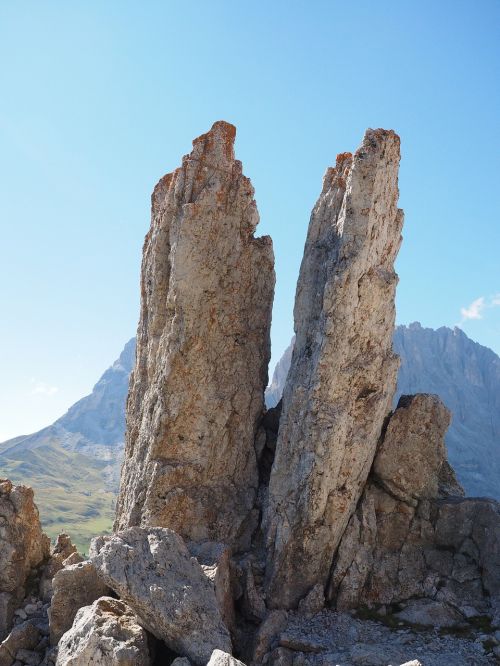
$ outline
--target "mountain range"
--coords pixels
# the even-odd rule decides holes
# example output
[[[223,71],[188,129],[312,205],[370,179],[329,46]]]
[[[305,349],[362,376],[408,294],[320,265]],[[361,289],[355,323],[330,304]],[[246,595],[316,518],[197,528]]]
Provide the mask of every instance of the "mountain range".
[[[133,367],[135,354],[135,337],[125,345],[119,357],[97,382],[91,394],[78,401],[59,419],[51,425],[33,434],[14,438],[0,444],[0,475],[35,488],[44,527],[51,537],[63,530],[69,531],[81,550],[86,549],[89,536],[111,530],[124,444],[125,422],[125,406],[129,375]],[[445,327],[434,330],[415,323],[406,326],[397,326],[394,336],[394,346],[401,359],[396,400],[403,394],[422,392],[438,394],[452,412],[453,418],[446,439],[450,461],[468,495],[500,498],[500,358],[491,350],[473,341],[458,327],[452,329]],[[293,347],[293,339],[275,368],[271,382],[266,392],[266,403],[269,408],[279,401],[290,365]]]

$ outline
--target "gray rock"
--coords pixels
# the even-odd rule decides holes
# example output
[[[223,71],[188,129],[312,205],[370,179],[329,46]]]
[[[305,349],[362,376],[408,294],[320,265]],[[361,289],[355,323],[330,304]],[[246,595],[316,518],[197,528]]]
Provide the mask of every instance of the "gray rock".
[[[338,609],[348,609],[365,605],[401,603],[413,598],[430,600],[417,603],[416,609],[425,608],[429,614],[441,608],[445,623],[457,624],[468,618],[481,615],[493,616],[495,606],[500,597],[500,506],[495,501],[448,496],[450,491],[462,492],[447,468],[443,437],[449,418],[447,411],[435,396],[419,395],[402,399],[398,408],[390,419],[373,466],[373,471],[356,510],[348,525],[336,554],[328,596]],[[443,466],[448,478],[444,492],[442,482]],[[423,609],[422,620],[407,620],[427,625]]]
[[[273,640],[285,629],[288,619],[288,615],[286,611],[278,610],[269,612],[265,619],[260,625],[255,635],[254,640],[252,656],[252,663],[260,663],[265,654],[270,650]]]
[[[110,536],[94,539],[91,546],[90,558],[104,582],[124,600],[136,614],[143,626],[177,653],[188,658],[196,664],[205,665],[215,648],[227,652],[233,651],[229,633],[223,622],[212,582],[206,576],[197,560],[191,556],[181,537],[165,527],[144,529],[135,527]]]
[[[191,555],[196,558],[208,579],[212,582],[223,621],[227,628],[231,630],[235,623],[235,614],[232,584],[232,576],[231,549],[224,544],[216,542],[206,541],[198,544],[193,542],[186,544]]]
[[[151,663],[146,632],[138,623],[136,617],[124,602],[108,597],[102,597],[89,606],[83,607],[78,611],[71,629],[62,636],[59,645],[56,666],[127,666],[147,666]]]
[[[396,614],[397,618],[405,622],[416,625],[420,625],[432,627],[451,627],[461,623],[464,619],[462,615],[456,610],[445,603],[427,599],[420,599],[409,602],[403,610]]]
[[[245,666],[242,662],[233,657],[232,655],[217,649],[213,651],[207,666]]]
[[[19,649],[16,654],[16,659],[24,664],[28,666],[38,666],[42,661],[42,656],[39,652],[23,649]]]
[[[358,501],[371,466],[384,421],[390,410],[396,383],[398,360],[391,350],[394,325],[394,297],[397,278],[393,266],[400,245],[403,214],[397,207],[398,191],[399,139],[393,131],[367,130],[362,144],[353,157],[348,153],[338,156],[336,168],[327,169],[321,194],[312,214],[297,288],[294,313],[296,340],[283,398],[283,409],[269,487],[269,502],[266,518],[268,559],[267,574],[267,603],[274,607],[296,607],[300,599],[317,583],[326,584],[333,554]]]
[[[450,422],[450,414],[438,396],[423,394],[409,396],[401,396],[398,407],[390,419],[383,439],[373,463],[373,473],[390,494],[414,506],[422,499],[435,499],[438,495],[440,471],[446,460],[445,434]],[[457,493],[464,493],[457,485]]]
[[[160,525],[173,529],[186,539],[221,541],[230,545],[248,545],[258,515],[253,509],[258,480],[254,442],[258,421],[262,413],[270,349],[270,322],[275,279],[271,238],[253,236],[259,219],[250,181],[242,173],[241,163],[234,158],[235,127],[222,121],[215,123],[209,132],[193,141],[193,151],[183,159],[182,167],[162,178],[153,192],[151,227],[145,242],[142,267],[142,299],[135,368],[132,375],[127,407],[127,440],[115,529],[136,525]]]
[[[52,645],[56,645],[64,633],[70,629],[78,610],[93,603],[98,598],[109,595],[110,590],[98,576],[94,566],[90,561],[86,561],[65,567],[57,572],[53,581],[53,595],[49,613],[50,637]]]
[[[40,640],[40,632],[32,623],[28,621],[14,627],[10,633],[0,645],[0,666],[11,666],[18,651],[23,649],[26,650],[33,650],[38,644]]]

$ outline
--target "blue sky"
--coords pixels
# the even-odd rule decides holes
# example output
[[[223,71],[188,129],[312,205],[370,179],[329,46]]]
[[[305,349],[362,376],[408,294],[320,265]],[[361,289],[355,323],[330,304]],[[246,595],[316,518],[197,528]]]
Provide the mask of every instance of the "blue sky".
[[[394,128],[402,138],[400,202],[406,213],[404,240],[397,266],[400,277],[397,301],[399,323],[417,320],[430,327],[461,325],[470,337],[500,352],[499,97],[499,1],[424,0],[367,1],[180,2],[0,1],[0,224],[0,314],[0,439],[32,431],[50,423],[90,389],[135,331],[138,318],[140,251],[149,223],[149,194],[160,176],[176,167],[194,139],[221,118],[238,126],[236,151],[253,183],[261,217],[260,234],[272,234],[276,254],[277,286],[273,320],[273,357],[276,361],[291,337],[294,290],[310,212],[321,188],[322,175],[337,153],[357,148],[366,127]]]

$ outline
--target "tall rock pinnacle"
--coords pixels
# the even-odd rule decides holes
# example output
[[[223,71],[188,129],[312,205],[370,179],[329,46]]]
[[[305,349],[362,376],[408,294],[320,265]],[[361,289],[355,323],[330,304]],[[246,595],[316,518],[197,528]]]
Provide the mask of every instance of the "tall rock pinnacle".
[[[250,180],[242,174],[242,164],[234,158],[235,127],[223,121],[215,123],[209,132],[194,140],[192,153],[183,159],[182,166],[159,181],[152,195],[152,223],[144,244],[141,284],[141,311],[137,340],[137,354],[127,404],[127,438],[115,527],[119,529],[135,525],[168,527],[191,540],[215,539],[234,544],[247,542],[257,518],[252,511],[258,480],[253,438],[262,412],[270,349],[270,322],[275,279],[271,238],[253,236],[259,219]]]
[[[400,245],[403,214],[397,207],[398,192],[399,138],[394,131],[367,130],[362,144],[355,154],[345,153],[338,156],[336,166],[327,170],[321,194],[312,213],[297,289],[294,313],[296,340],[285,390],[275,458],[271,475],[266,519],[267,561],[267,602],[271,607],[293,607],[317,583],[326,584],[335,550],[360,497],[372,463],[379,438],[395,392],[398,358],[391,352],[395,315],[394,300],[397,278],[393,266]]]

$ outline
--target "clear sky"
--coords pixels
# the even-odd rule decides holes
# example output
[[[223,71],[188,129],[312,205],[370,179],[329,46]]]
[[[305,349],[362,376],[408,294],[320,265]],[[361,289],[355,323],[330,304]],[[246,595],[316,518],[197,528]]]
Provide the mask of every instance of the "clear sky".
[[[277,286],[273,320],[273,359],[277,360],[291,337],[294,289],[310,212],[321,188],[322,175],[337,153],[357,148],[366,127],[394,128],[402,138],[400,202],[406,213],[404,241],[397,266],[400,277],[397,302],[399,323],[417,320],[430,327],[461,325],[470,337],[500,352],[499,0],[453,0],[253,1],[45,1],[0,0],[0,279],[0,440],[46,426],[86,393],[136,330],[139,308],[139,272],[142,241],[149,225],[149,194],[160,176],[176,167],[194,139],[221,118],[238,126],[236,152],[254,185],[261,218],[259,233],[273,236],[276,258]]]

